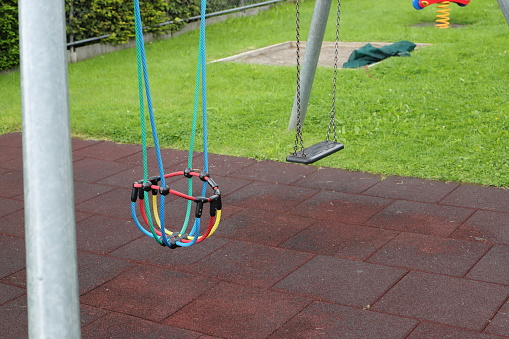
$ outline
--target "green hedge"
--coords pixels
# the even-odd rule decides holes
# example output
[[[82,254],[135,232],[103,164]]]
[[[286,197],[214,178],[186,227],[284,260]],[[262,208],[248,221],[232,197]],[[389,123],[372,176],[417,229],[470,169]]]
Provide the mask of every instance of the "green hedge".
[[[2,0],[0,8],[0,70],[10,69],[16,67],[19,63],[19,50],[18,27],[18,19],[17,0]]]
[[[134,37],[134,25],[133,2],[124,0],[66,0],[66,9],[68,17],[67,34],[69,40],[77,41],[110,34],[109,38],[103,40],[101,42],[117,44],[125,43]],[[140,2],[145,32],[150,32],[156,34],[178,30],[184,23],[178,19],[184,19],[199,14],[199,8],[195,0],[146,0]],[[3,0],[0,4],[0,70],[10,69],[19,65],[18,13],[17,8],[18,0]],[[173,20],[174,23],[162,26],[157,26],[157,24]]]

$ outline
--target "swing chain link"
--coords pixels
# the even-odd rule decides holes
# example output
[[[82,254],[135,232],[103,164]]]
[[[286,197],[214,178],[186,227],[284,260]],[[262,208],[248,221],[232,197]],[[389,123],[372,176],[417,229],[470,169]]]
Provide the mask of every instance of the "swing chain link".
[[[295,0],[296,12],[296,71],[296,106],[297,114],[296,135],[293,155],[296,155],[299,149],[302,153],[302,156],[305,157],[304,150],[303,133],[302,129],[301,114],[301,98],[300,75],[301,71],[300,58],[300,7],[299,0]]]
[[[338,65],[339,45],[340,23],[340,4],[341,0],[338,0],[337,5],[336,25],[335,40],[335,50],[333,72],[333,80],[331,96],[332,103],[331,104],[330,119],[326,137],[326,141],[329,142],[331,133],[332,133],[333,137],[333,142],[337,143],[336,121],[335,117],[336,111],[335,102],[336,104],[336,95],[337,75]]]

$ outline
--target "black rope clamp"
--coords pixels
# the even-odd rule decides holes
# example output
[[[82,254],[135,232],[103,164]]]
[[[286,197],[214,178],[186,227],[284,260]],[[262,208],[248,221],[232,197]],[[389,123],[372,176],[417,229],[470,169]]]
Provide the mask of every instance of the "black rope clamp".
[[[138,198],[141,200],[145,199],[144,198],[144,190],[143,190],[139,188],[137,189],[138,191]],[[139,184],[143,185],[143,180],[139,180],[138,183]]]
[[[184,171],[184,176],[187,178],[192,178],[192,175],[190,174],[192,170],[191,168],[186,168]]]
[[[158,176],[152,176],[154,177],[150,177],[149,180],[152,186],[157,186],[159,182],[162,179]],[[157,195],[158,191],[157,189],[152,189],[152,193],[153,195]]]
[[[167,186],[163,187],[160,187],[159,189],[159,193],[164,196],[168,195],[170,191],[170,188]]]
[[[207,181],[206,177],[210,179],[209,174],[208,172],[202,171],[201,173],[200,171],[199,177],[201,180],[205,182],[206,181]]]
[[[195,202],[197,203],[195,214],[196,218],[201,218],[201,216],[203,212],[203,207],[204,203],[208,202],[208,198],[201,196],[195,198]]]
[[[138,183],[136,182],[134,183],[133,184],[131,195],[131,200],[132,202],[136,202],[138,197],[138,188],[133,185],[135,185]]]

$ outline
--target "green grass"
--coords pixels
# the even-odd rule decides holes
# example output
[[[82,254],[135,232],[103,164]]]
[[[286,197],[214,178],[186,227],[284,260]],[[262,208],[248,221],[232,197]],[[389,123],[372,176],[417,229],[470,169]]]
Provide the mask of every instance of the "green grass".
[[[465,26],[446,30],[414,25],[433,22],[436,12],[431,6],[420,11],[414,10],[409,0],[342,0],[341,41],[409,41],[431,43],[431,46],[414,51],[410,58],[390,58],[369,70],[344,70],[339,72],[337,100],[339,137],[346,149],[321,161],[317,165],[380,173],[502,186],[509,186],[509,28],[495,0],[474,1],[466,7],[451,6],[451,22]],[[293,148],[294,135],[286,131],[295,89],[295,68],[227,63],[215,63],[208,66],[208,95],[210,152],[282,161]],[[69,76],[72,130],[75,136],[104,139],[130,143],[140,143],[135,50],[125,50],[70,65]],[[191,32],[166,41],[158,41],[147,46],[151,84],[160,140],[163,146],[187,149],[193,102],[198,32]],[[295,39],[293,4],[283,4],[252,17],[232,19],[207,27],[207,59],[213,60],[256,48]],[[324,139],[330,102],[331,69],[318,68],[305,126],[305,141],[308,145]],[[21,130],[19,74],[14,72],[0,75],[0,133]],[[314,3],[308,1],[301,4],[302,36],[306,38]],[[334,41],[334,13],[331,14],[325,40]]]

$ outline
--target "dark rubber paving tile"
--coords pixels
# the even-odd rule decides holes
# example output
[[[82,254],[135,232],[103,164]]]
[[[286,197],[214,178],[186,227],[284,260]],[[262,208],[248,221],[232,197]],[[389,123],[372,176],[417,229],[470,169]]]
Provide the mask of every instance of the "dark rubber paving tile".
[[[316,194],[302,203],[293,207],[290,211],[295,214],[317,219],[354,224],[361,224],[386,207],[392,200],[382,198],[365,196],[339,192],[325,191],[321,191]]]
[[[270,339],[287,338],[343,338],[364,338],[368,339],[373,338],[381,339],[398,338],[405,338],[408,333],[415,327],[418,322],[416,320],[389,315],[337,305],[314,302],[284,325],[275,333],[269,337]]]
[[[220,280],[253,287],[268,288],[283,278],[313,257],[313,255],[295,251],[236,241],[230,243],[188,268],[188,271],[211,276]]]
[[[318,170],[309,174],[293,183],[293,185],[314,188],[350,193],[360,193],[374,185],[380,181],[380,176],[366,173],[343,170],[332,168],[319,168]]]
[[[78,181],[82,181],[92,183],[100,180],[114,175],[127,169],[132,168],[132,165],[123,164],[111,161],[102,160],[98,159],[84,158],[84,159],[74,162],[73,166],[74,168],[74,179]],[[96,170],[99,168],[101,170]]]
[[[133,267],[133,264],[119,259],[88,253],[78,252],[78,274],[80,294],[84,294],[105,283],[113,279],[119,275]]]
[[[439,325],[427,322],[421,322],[411,334],[406,338],[411,339],[455,339],[494,339],[501,338],[498,336],[490,335],[463,329],[454,328],[446,326]]]
[[[130,198],[131,194],[131,189],[127,189],[117,188],[100,195],[81,203],[77,203],[76,210],[93,214],[128,220],[131,218],[131,202]]]
[[[89,140],[73,138],[72,141],[73,159],[76,154],[77,157],[77,155],[74,151],[80,150],[80,149],[92,146],[93,145],[100,143],[102,143],[105,141],[97,140]]]
[[[211,289],[167,319],[162,323],[170,325],[178,324],[182,327],[206,334],[223,338],[266,338],[272,333],[306,307],[311,302],[306,299],[273,291],[233,285],[225,283],[221,283]]]
[[[119,144],[105,141],[101,142],[76,141],[72,146],[77,148],[73,151],[73,155],[86,157],[90,158],[99,159],[110,161],[114,161],[137,153],[141,151],[141,147],[137,145],[127,144]],[[88,147],[81,147],[84,143]]]
[[[509,225],[509,213],[501,213],[479,210],[453,233],[451,237],[460,239],[496,243],[509,245],[509,228],[506,226]]]
[[[18,157],[8,161],[0,162],[0,171],[4,171],[4,173],[10,171],[24,172],[23,171],[23,161],[22,157]]]
[[[509,246],[501,245],[495,245],[490,250],[469,272],[466,277],[470,279],[478,280],[509,285]]]
[[[365,225],[400,231],[417,233],[447,237],[467,219],[473,212],[472,210],[458,207],[444,206],[423,203],[398,200],[367,221]]]
[[[0,176],[0,183],[1,187],[0,193],[0,197],[10,198],[18,196],[22,194],[24,189],[23,184],[24,183],[23,178],[23,173],[16,171],[12,171],[5,173]]]
[[[282,246],[286,248],[292,248],[296,250],[306,251],[319,254],[344,257],[344,258],[361,260],[365,259],[396,236],[398,232],[367,227],[338,223],[321,221],[317,223],[301,232],[283,244]]]
[[[213,179],[217,176],[227,176],[234,172],[239,171],[257,162],[255,159],[247,158],[236,157],[223,155],[213,154],[209,153],[208,162],[209,172]],[[193,160],[193,168],[203,169],[203,153],[195,153]]]
[[[316,222],[315,220],[291,215],[264,211],[263,213],[246,208],[241,210],[232,216],[222,221],[216,233],[218,235],[239,240],[244,240],[272,246],[277,246],[312,224]]]
[[[213,280],[180,272],[160,268],[139,266],[98,287],[81,297],[82,302],[89,305],[146,319],[159,322],[174,313],[206,291],[213,287],[217,282]]]
[[[231,176],[245,179],[282,184],[289,184],[317,170],[315,167],[302,165],[271,161],[259,161],[237,172],[231,173]]]
[[[17,237],[24,238],[25,234],[24,214],[24,210],[22,209],[7,215],[1,218],[0,227],[0,233]]]
[[[123,245],[143,235],[137,228],[132,220],[124,220],[100,216],[93,216],[76,223],[77,249],[102,254],[107,253],[118,248]]]
[[[410,272],[372,307],[376,311],[420,319],[462,328],[481,331],[488,322],[492,318],[509,294],[509,287],[464,279],[418,272]]]
[[[75,205],[85,201],[96,197],[100,195],[109,191],[113,190],[114,188],[103,185],[85,182],[75,181],[74,184],[74,199]]]
[[[28,322],[27,305],[26,296],[21,296],[13,300],[0,306],[0,332],[2,338],[28,338]]]
[[[9,146],[21,148],[22,146],[22,133],[20,132],[16,132],[12,133],[4,134],[0,135],[0,145],[5,146]]]
[[[374,186],[367,190],[364,194],[389,198],[425,202],[438,202],[457,187],[460,185],[456,183],[450,183],[406,177],[391,176],[385,179]]]
[[[506,336],[509,336],[509,302],[506,302],[498,312],[493,319],[486,328],[484,332],[487,333]]]
[[[188,151],[183,151],[171,149],[161,149],[161,155],[164,169],[166,173],[184,170],[187,166],[188,162]],[[131,155],[120,158],[115,161],[122,163],[143,167],[142,147],[138,145],[138,152]],[[158,167],[157,157],[153,148],[149,148],[147,155],[147,163],[149,167]]]
[[[0,283],[0,305],[5,303],[26,293],[26,290],[18,287],[13,286]]]
[[[131,188],[133,183],[143,179],[144,177],[144,172],[143,167],[139,166],[131,167],[127,169],[117,173],[115,173],[96,182],[98,184],[102,184],[110,186],[120,187],[127,188]],[[157,167],[148,167],[148,177],[159,176],[159,172]]]
[[[406,270],[381,266],[368,263],[324,256],[317,256],[276,284],[274,288],[290,293],[297,293],[307,295],[322,301],[328,301],[352,306],[365,307],[372,304],[382,296],[386,291],[406,274]]]
[[[0,234],[0,258],[3,258],[0,267],[0,279],[1,279],[24,268],[25,266],[25,243],[24,239],[9,236]]]
[[[4,198],[0,197],[0,218],[4,216],[20,210],[23,209],[23,203],[22,201],[6,198]]]
[[[109,311],[94,307],[87,305],[81,304],[80,307],[80,323],[82,328],[92,322],[104,316],[109,313],[111,313]]]
[[[509,189],[488,187],[464,184],[460,186],[440,202],[443,204],[467,207],[502,212],[509,212]]]
[[[111,252],[110,255],[120,258],[135,261],[141,264],[154,264],[180,270],[193,264],[228,243],[230,240],[219,238],[214,235],[200,243],[189,247],[181,247],[173,249],[160,245],[152,238],[144,235],[138,231],[142,237],[134,241],[129,243],[115,251]]]
[[[22,149],[17,147],[6,146],[2,146],[1,148],[0,157],[0,164],[14,159],[21,160],[22,156]]]
[[[267,210],[275,212],[281,212],[285,213],[289,211],[295,206],[299,204],[317,192],[316,190],[292,186],[276,185],[272,183],[255,182],[238,190],[227,196],[225,203],[240,207],[254,209]]]
[[[420,270],[435,273],[457,276],[462,276],[489,250],[489,245],[464,241],[424,235],[407,233],[402,233],[369,258],[369,262],[392,266],[400,266],[406,268]]]
[[[82,334],[83,338],[93,339],[114,338],[129,338],[158,339],[175,338],[190,339],[199,338],[201,334],[194,332],[178,328],[160,324],[156,322],[145,320],[131,316],[112,312],[103,317],[82,329]]]

